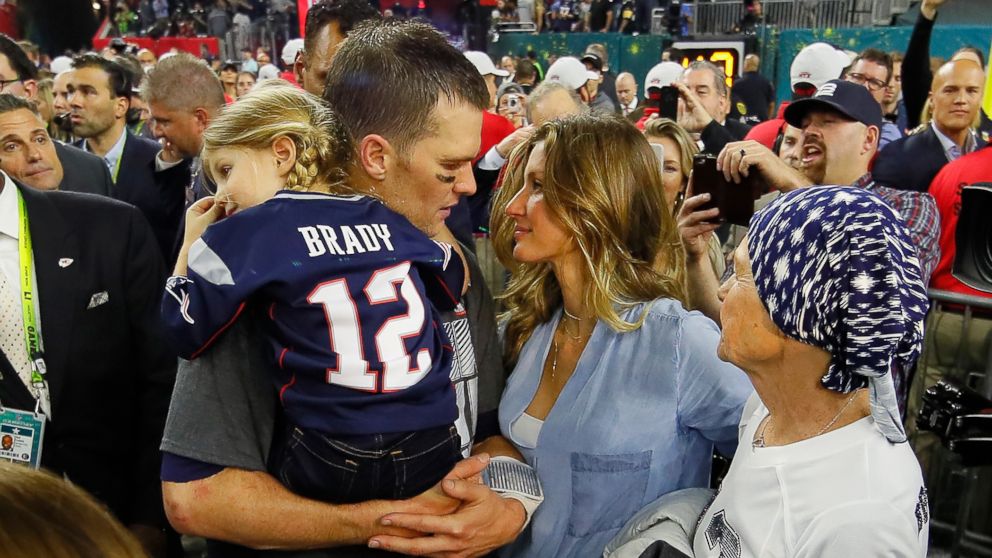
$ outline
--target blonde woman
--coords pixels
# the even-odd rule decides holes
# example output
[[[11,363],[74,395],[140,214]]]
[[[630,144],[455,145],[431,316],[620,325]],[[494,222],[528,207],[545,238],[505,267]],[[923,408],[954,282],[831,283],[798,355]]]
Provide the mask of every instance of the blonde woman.
[[[0,556],[11,557],[45,556],[67,558],[142,558],[147,555],[133,536],[100,504],[84,491],[70,483],[47,472],[33,470],[23,466],[0,462]]]
[[[699,151],[697,145],[683,128],[670,119],[658,118],[648,120],[644,129],[644,134],[649,143],[661,145],[664,150],[664,159],[662,169],[663,184],[665,200],[672,214],[676,216],[686,195],[686,190],[692,168],[693,158]],[[726,268],[726,261],[716,234],[710,234],[708,244],[708,255],[717,279],[722,278]]]
[[[271,357],[272,376],[288,424],[284,433],[276,435],[270,465],[274,474],[292,491],[309,498],[339,503],[412,497],[435,485],[461,458],[459,436],[454,425],[457,409],[451,382],[452,348],[441,327],[438,312],[455,308],[465,278],[462,263],[448,245],[438,244],[375,198],[353,194],[346,185],[353,147],[340,120],[317,98],[286,83],[264,83],[225,109],[204,133],[203,168],[218,186],[217,195],[194,204],[188,212],[184,243],[163,300],[163,316],[181,357],[195,360],[246,309],[261,315]]]
[[[504,353],[514,369],[500,404],[500,429],[536,470],[546,498],[523,535],[503,552],[510,556],[598,556],[623,524],[644,505],[675,489],[708,485],[714,445],[727,452],[733,451],[742,407],[751,390],[742,372],[716,358],[719,329],[701,314],[685,311],[684,255],[670,208],[665,202],[657,160],[642,134],[627,122],[615,117],[580,115],[546,123],[514,155],[508,181],[494,203],[495,248],[513,272],[504,299],[507,309]]]

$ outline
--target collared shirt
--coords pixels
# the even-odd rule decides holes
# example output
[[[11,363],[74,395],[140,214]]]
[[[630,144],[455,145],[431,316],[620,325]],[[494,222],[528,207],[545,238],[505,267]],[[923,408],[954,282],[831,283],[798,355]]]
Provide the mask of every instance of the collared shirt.
[[[963,155],[973,152],[976,148],[976,139],[973,131],[969,130],[963,146],[958,146],[955,141],[941,132],[933,121],[931,121],[931,126],[934,131],[944,150],[946,156],[949,162],[957,159]]]
[[[117,177],[115,170],[119,161],[122,156],[127,134],[127,128],[123,129],[120,137],[114,145],[103,157],[103,159],[111,174],[112,179],[116,183]],[[89,139],[82,143],[85,151],[92,153],[92,150],[88,147]]]
[[[635,110],[636,110],[638,102],[636,96],[629,104],[625,105],[621,104],[621,109],[623,116],[627,116]]]
[[[0,192],[0,270],[4,275],[9,284],[18,293],[21,286],[19,245],[20,229],[20,219],[16,184],[4,173],[0,172],[4,184]],[[50,399],[46,396],[42,402],[42,408],[46,415],[51,416]],[[34,310],[37,317],[41,315],[39,297],[34,296]],[[32,283],[37,286],[37,277],[34,269],[32,269]],[[37,391],[29,386],[32,396],[38,397]],[[29,378],[21,377],[27,386],[30,382]],[[24,357],[27,358],[27,348],[24,347]],[[16,305],[20,306],[22,301],[18,300]],[[19,321],[19,326],[23,328],[23,322]]]
[[[3,174],[4,182],[3,187],[0,191],[0,270],[5,276],[9,284],[15,286],[20,285],[18,241],[19,235],[19,218],[16,188],[10,178]]]

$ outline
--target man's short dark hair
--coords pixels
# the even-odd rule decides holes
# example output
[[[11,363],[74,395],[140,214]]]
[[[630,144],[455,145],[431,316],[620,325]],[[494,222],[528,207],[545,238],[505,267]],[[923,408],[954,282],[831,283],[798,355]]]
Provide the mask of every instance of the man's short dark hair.
[[[885,67],[887,71],[886,83],[890,83],[893,72],[893,61],[891,56],[887,53],[881,50],[873,48],[867,48],[857,56],[849,67],[848,70],[860,61],[865,60]]]
[[[131,82],[131,87],[130,96],[134,97],[138,95],[138,89],[145,76],[145,73],[140,62],[134,54],[125,54],[114,58],[114,62],[122,66],[129,74]]]
[[[522,59],[517,62],[515,68],[515,79],[523,78],[524,79],[534,78],[536,80],[537,73],[534,65],[530,60]]]
[[[92,53],[88,53],[73,58],[73,68],[77,70],[87,68],[97,68],[103,70],[108,76],[109,88],[113,97],[125,97],[130,98],[132,94],[132,82],[130,72],[122,65]]]
[[[304,52],[310,52],[313,47],[312,43],[323,28],[332,22],[337,22],[341,34],[346,36],[360,22],[371,19],[380,19],[380,15],[367,0],[323,0],[314,4],[308,9],[305,22],[304,45]]]
[[[39,112],[35,104],[23,98],[7,93],[0,93],[0,114],[6,114],[6,113],[18,110],[27,110],[40,117]]]
[[[432,133],[433,125],[431,118],[439,101],[443,97],[453,103],[463,102],[482,110],[488,109],[490,97],[486,84],[474,65],[430,25],[415,22],[390,20],[363,22],[356,27],[337,53],[327,77],[324,98],[339,115],[356,142],[370,134],[379,134],[389,140],[402,155],[420,139]]]
[[[6,34],[0,33],[0,54],[6,56],[12,69],[17,75],[17,79],[26,80],[38,80],[38,71],[36,66],[32,63],[23,49],[13,40]]]

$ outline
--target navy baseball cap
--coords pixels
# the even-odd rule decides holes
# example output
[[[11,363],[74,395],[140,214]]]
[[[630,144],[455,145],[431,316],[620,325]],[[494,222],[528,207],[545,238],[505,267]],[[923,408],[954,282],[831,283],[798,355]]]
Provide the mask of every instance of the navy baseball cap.
[[[784,116],[787,123],[801,129],[803,120],[810,111],[820,109],[829,109],[837,112],[855,121],[860,122],[866,125],[881,128],[882,124],[882,113],[880,104],[874,99],[865,86],[837,79],[829,81],[821,86],[813,97],[801,99],[793,102],[785,109]]]

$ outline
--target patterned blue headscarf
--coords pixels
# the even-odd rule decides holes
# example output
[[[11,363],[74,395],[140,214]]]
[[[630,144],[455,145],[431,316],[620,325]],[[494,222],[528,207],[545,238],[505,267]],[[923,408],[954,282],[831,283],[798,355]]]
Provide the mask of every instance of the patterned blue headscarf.
[[[790,338],[824,349],[832,355],[831,364],[821,383],[827,388],[844,394],[869,385],[872,415],[879,430],[893,443],[906,441],[890,370],[894,362],[908,369],[918,356],[922,345],[924,320],[928,304],[915,247],[899,215],[873,193],[850,187],[822,186],[797,190],[780,197],[752,218],[748,235],[748,247],[756,288],[774,323]]]

